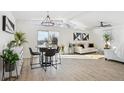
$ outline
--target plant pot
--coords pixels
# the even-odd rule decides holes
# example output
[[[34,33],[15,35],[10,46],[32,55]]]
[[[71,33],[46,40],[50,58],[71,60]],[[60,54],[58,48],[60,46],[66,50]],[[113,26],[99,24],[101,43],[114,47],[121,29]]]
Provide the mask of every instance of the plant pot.
[[[105,43],[105,44],[104,48],[107,49],[111,48],[110,47],[108,43]]]
[[[5,72],[10,72],[15,70],[15,64],[5,63]]]

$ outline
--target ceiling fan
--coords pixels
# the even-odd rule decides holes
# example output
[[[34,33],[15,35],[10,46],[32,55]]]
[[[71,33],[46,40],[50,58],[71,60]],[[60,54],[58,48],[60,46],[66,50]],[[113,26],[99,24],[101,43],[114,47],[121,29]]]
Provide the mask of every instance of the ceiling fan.
[[[112,25],[110,23],[102,21],[100,21],[99,24],[100,25],[95,27],[111,27]]]
[[[98,28],[103,28],[112,27],[112,23],[110,22],[101,21],[97,21],[97,27],[96,25],[94,26],[88,27],[87,30],[92,30]]]

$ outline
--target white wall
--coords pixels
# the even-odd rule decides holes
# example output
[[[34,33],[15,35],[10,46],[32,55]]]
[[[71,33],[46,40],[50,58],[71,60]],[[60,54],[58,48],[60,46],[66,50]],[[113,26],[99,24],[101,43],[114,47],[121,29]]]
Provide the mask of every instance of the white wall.
[[[103,38],[104,33],[109,33],[110,35],[112,31],[113,33],[112,29],[113,31],[113,27],[105,27],[107,28],[99,27],[101,28],[97,28],[92,31],[93,36],[92,34],[93,38],[92,39],[97,49],[101,51],[104,51],[104,48],[105,42]]]
[[[112,36],[113,42],[117,42],[118,44],[123,43],[124,43],[124,24],[120,25],[115,27],[113,27]]]
[[[8,11],[4,12],[0,11],[0,53],[4,47],[5,49],[6,44],[13,39],[14,35],[6,32],[4,31],[2,31],[2,15],[6,15],[15,25],[15,20],[11,12],[6,12]]]
[[[8,42],[14,38],[14,35],[6,32],[2,31],[2,15],[6,15],[15,25],[15,20],[11,12],[6,12],[8,11],[4,12],[0,11],[0,55],[2,51],[5,47]],[[0,79],[1,81],[2,73],[2,63],[0,58]]]
[[[124,45],[124,24],[120,25],[114,26],[113,27],[103,28],[98,28],[93,30],[92,33],[93,31],[93,37],[94,35],[93,40],[93,41],[98,49],[102,51],[104,50],[104,43],[105,43],[103,38],[103,34],[106,32],[111,34],[111,39],[113,39],[109,42],[112,44],[109,44],[113,47],[117,47],[117,49],[120,45]]]
[[[19,21],[18,19],[17,24],[17,31],[21,31],[27,34],[26,35],[26,36],[28,43],[27,42],[24,46],[24,57],[29,58],[30,56],[29,50],[28,48],[30,47],[34,49],[32,50],[38,50],[36,49],[37,43],[37,31],[42,30],[57,31],[59,32],[59,45],[64,45],[65,47],[65,51],[67,54],[68,50],[68,44],[71,43],[80,43],[78,42],[74,42],[73,39],[73,33],[76,32],[83,32],[90,33],[86,31],[82,31],[71,29],[60,28],[54,27],[49,27],[45,28],[47,27],[42,27],[36,26],[35,22],[33,21],[28,21],[30,20],[24,21]]]

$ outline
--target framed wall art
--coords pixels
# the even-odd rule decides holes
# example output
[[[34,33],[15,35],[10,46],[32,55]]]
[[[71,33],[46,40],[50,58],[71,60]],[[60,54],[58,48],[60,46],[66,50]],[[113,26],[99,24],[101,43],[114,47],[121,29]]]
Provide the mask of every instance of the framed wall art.
[[[15,26],[13,22],[6,16],[2,16],[2,30],[12,34],[14,34]]]
[[[75,32],[77,33],[73,33],[73,40],[81,41],[85,41],[89,40],[89,34],[87,33],[81,33]]]

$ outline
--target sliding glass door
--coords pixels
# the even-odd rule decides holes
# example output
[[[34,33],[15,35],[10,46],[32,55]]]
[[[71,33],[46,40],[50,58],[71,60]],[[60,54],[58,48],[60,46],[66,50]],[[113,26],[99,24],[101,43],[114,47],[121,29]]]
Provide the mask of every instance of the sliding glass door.
[[[38,45],[52,44],[54,44],[58,45],[58,42],[59,32],[49,31],[38,31]]]
[[[48,32],[46,31],[38,31],[38,45],[43,45],[43,44],[48,42]]]

